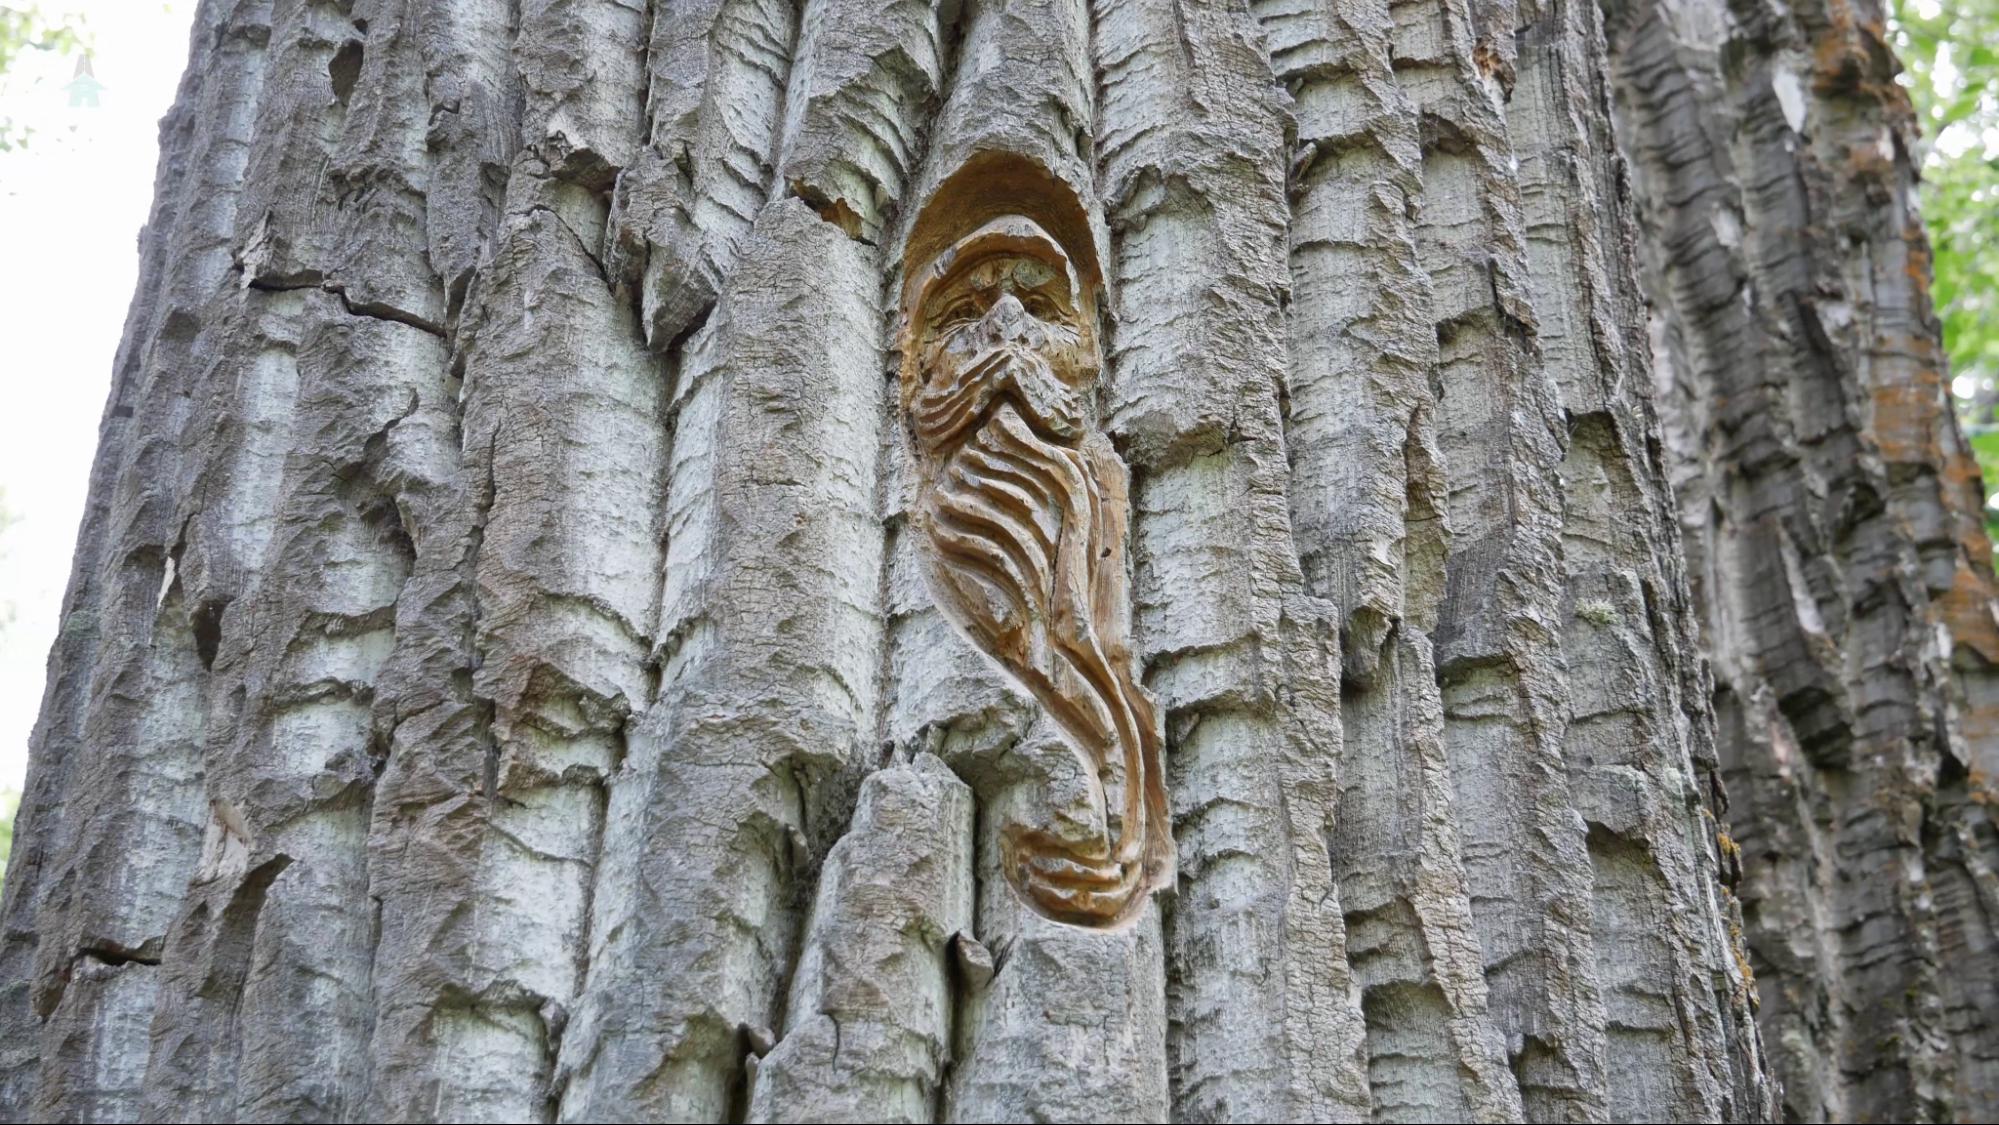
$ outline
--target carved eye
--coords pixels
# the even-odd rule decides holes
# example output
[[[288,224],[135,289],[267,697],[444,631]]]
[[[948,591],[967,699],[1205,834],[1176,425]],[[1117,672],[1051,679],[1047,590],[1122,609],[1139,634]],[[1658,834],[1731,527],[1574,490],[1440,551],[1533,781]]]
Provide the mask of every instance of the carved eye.
[[[978,300],[973,296],[968,295],[959,298],[946,306],[935,322],[940,329],[948,329],[978,319],[983,313]]]
[[[1037,319],[1046,322],[1059,321],[1063,319],[1062,310],[1057,303],[1043,295],[1037,293],[1025,296],[1022,302],[1023,306],[1028,313]]]

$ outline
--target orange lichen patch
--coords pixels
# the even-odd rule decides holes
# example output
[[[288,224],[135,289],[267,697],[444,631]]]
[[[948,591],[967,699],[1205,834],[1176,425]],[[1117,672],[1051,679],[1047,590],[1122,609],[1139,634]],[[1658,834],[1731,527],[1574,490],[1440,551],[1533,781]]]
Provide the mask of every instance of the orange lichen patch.
[[[1746,939],[1740,924],[1741,910],[1740,901],[1731,889],[1724,886],[1722,890],[1728,920],[1727,927],[1730,951],[1737,968],[1740,989],[1739,998],[1745,1000],[1752,1011],[1760,1006],[1760,999],[1755,986],[1756,981],[1754,971],[1748,959]]]
[[[1725,831],[1717,832],[1717,842],[1724,857],[1735,862],[1740,862],[1743,854],[1739,844],[1733,840],[1731,835]]]
[[[1732,936],[1731,949],[1748,1002],[1752,1008],[1759,1007],[1759,999],[1755,990],[1755,975],[1746,955],[1745,946],[1738,927]]]
[[[1941,470],[1943,480],[1958,491],[1975,494],[1973,489],[1982,489],[1983,473],[1975,458],[1965,453],[1956,453],[1946,459]],[[1989,550],[1989,542],[1981,535],[1978,540]]]
[[[1853,94],[1860,91],[1864,83],[1866,57],[1860,47],[1845,34],[1828,34],[1821,37],[1814,51],[1813,91],[1821,95]]]
[[[1944,502],[1958,522],[1958,539],[1974,565],[1989,574],[1992,570],[1992,544],[1984,530],[1983,508],[1985,497],[1983,469],[1962,443],[1953,443],[1953,447],[1944,457],[1939,472]]]
[[[1494,48],[1489,40],[1482,40],[1474,48],[1472,54],[1474,63],[1483,76],[1498,81],[1504,90],[1511,92],[1517,75],[1511,61]]]
[[[1868,98],[1892,110],[1905,109],[1909,104],[1906,92],[1894,81],[1892,57],[1884,25],[1876,19],[1858,20],[1850,6],[1836,3],[1827,5],[1827,23],[1814,48],[1813,89],[1817,94]]]
[[[1945,504],[1956,519],[1958,541],[1968,562],[1968,581],[1974,589],[1986,589],[1990,594],[1994,570],[1993,545],[1984,527],[1984,482],[1981,468],[1973,457],[1960,449],[1947,459],[1942,467],[1941,480]]]
[[[1999,744],[1999,718],[1999,707],[1962,707],[1957,717],[1959,730],[1964,742],[1974,755],[1980,753],[1983,748]],[[1984,807],[1999,809],[1999,793],[1995,793],[1988,780],[1985,785],[1970,790],[1970,799]]]
[[[1740,846],[1726,830],[1718,830],[1715,835],[1720,855],[1721,878],[1724,884],[1732,887],[1740,883],[1742,876],[1743,853]]]
[[[1894,149],[1873,143],[1848,146],[1848,172],[1851,178],[1870,186],[1885,184],[1891,181],[1897,171]]]
[[[1999,664],[1999,610],[1995,610],[1992,572],[1988,566],[1981,574],[1971,566],[1959,565],[1951,587],[1938,602],[1938,615],[1948,627],[1956,645],[1970,648],[1989,663]]]
[[[1926,369],[1925,375],[1906,383],[1876,383],[1871,389],[1873,412],[1872,433],[1883,457],[1890,462],[1938,462],[1943,456],[1936,439],[1941,405],[1939,382],[1934,371]]]
[[[1920,296],[1927,299],[1933,282],[1934,265],[1933,254],[1919,223],[1906,224],[1902,235],[1908,249],[1905,271]]]

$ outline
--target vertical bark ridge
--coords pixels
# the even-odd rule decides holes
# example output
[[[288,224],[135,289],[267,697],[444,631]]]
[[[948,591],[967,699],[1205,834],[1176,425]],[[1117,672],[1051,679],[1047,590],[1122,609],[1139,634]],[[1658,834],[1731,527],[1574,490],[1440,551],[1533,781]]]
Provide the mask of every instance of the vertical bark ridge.
[[[749,1032],[777,1027],[811,873],[848,817],[859,772],[873,759],[880,531],[874,515],[875,433],[882,412],[879,297],[867,249],[795,202],[778,202],[760,215],[714,317],[688,343],[673,393],[677,421],[666,505],[668,549],[659,625],[661,687],[656,705],[634,726],[625,772],[613,786],[605,865],[598,875],[589,984],[564,1053],[564,1120],[657,1113],[672,1119],[714,1119],[731,1112]],[[792,255],[806,244],[825,274],[801,274]],[[696,791],[708,796],[692,805],[677,798]]]
[[[1430,373],[1438,361],[1433,282],[1420,254],[1417,202],[1424,190],[1419,106],[1394,69],[1393,20],[1387,5],[1337,8],[1266,2],[1256,7],[1275,71],[1290,93],[1297,113],[1291,196],[1288,410],[1292,517],[1307,590],[1340,607],[1344,760],[1333,842],[1353,976],[1361,995],[1373,1119],[1394,1120],[1439,1109],[1482,1120],[1518,1119],[1521,1105],[1492,1024],[1453,813],[1433,652],[1442,601],[1448,533]]]
[[[669,349],[708,313],[752,223],[767,198],[798,27],[798,7],[794,0],[652,0],[645,68],[646,139],[616,180],[603,257],[613,282],[638,294],[645,337],[655,349]]]
[[[951,86],[930,125],[925,161],[910,198],[919,205],[977,154],[988,151],[1010,153],[1036,161],[1087,202],[1094,196],[1091,140],[1096,116],[1088,9],[1072,0],[1035,0],[1012,4],[999,0],[967,0],[960,18],[961,33],[949,71]],[[1103,227],[1093,214],[1098,259],[1104,261],[1107,244]],[[920,206],[906,207],[904,219],[913,219]]]
[[[663,365],[644,348],[629,308],[610,293],[581,239],[558,210],[511,210],[487,272],[482,274],[466,357],[465,442],[484,451],[493,484],[478,553],[475,696],[492,706],[492,732],[483,767],[484,821],[464,926],[465,990],[434,1015],[442,1053],[461,1062],[441,1071],[436,1112],[464,1119],[508,1120],[542,1115],[563,1016],[578,1004],[604,811],[601,790],[621,762],[626,723],[650,701],[650,615],[659,565],[659,478],[667,451],[659,416]],[[516,186],[602,218],[601,205],[577,188],[516,171]]]
[[[1292,536],[1280,402],[1287,358],[1283,305],[1289,290],[1283,169],[1261,156],[1284,146],[1286,119],[1252,19],[1215,4],[1114,0],[1097,5],[1095,41],[1103,99],[1097,151],[1116,251],[1117,337],[1107,360],[1106,424],[1133,465],[1136,638],[1149,680],[1166,708],[1180,880],[1166,931],[1169,1072],[1175,1120],[1363,1120],[1368,1111],[1361,1016],[1345,960],[1345,932],[1329,849],[1339,770],[1338,633],[1329,604],[1306,597]]]
[[[884,492],[878,442],[890,416],[876,380],[891,368],[880,347],[890,324],[878,302],[889,287],[846,275],[871,314],[874,337],[861,348],[862,321],[841,322],[845,390],[826,407],[840,416],[842,443],[828,432],[821,456],[854,457],[872,450],[835,489],[845,520],[870,520],[833,531],[835,544],[861,536],[865,549],[843,552],[837,598],[850,614],[831,643],[852,647],[833,671],[853,703],[850,752],[828,772],[807,762],[792,839],[791,903],[799,940],[774,952],[780,977],[767,1022],[751,1026],[741,1106],[747,1120],[929,1120],[952,1052],[954,938],[972,930],[971,793],[935,757],[919,756],[896,766],[874,754],[888,723],[885,686],[889,531],[879,518]],[[826,225],[809,233],[814,244],[846,236],[834,260],[885,282],[882,229],[895,218],[922,154],[923,129],[941,96],[948,45],[937,5],[896,0],[822,0],[802,6],[779,138],[773,193],[801,199]],[[785,202],[784,225],[765,234],[761,249],[785,245],[803,220],[795,202]],[[849,786],[868,775],[855,805],[848,805]],[[864,306],[850,303],[842,315],[851,318]]]
[[[614,789],[608,847],[627,854],[599,877],[590,989],[578,1049],[565,1052],[564,1116],[652,1111],[696,1120],[754,1110],[756,1058],[787,1025],[786,991],[817,1004],[857,984],[835,977],[797,976],[797,957],[814,948],[804,924],[816,867],[850,817],[858,778],[875,762],[882,531],[877,519],[876,431],[883,413],[879,261],[856,229],[822,222],[800,203],[766,205],[733,248],[723,218],[700,253],[735,258],[714,317],[663,325],[649,266],[644,296],[656,347],[686,328],[671,405],[679,433],[668,478],[668,553],[660,607],[660,700],[634,730],[631,768]],[[782,148],[757,166],[790,168],[788,188],[819,205],[832,197],[816,183],[833,152],[902,151],[899,160],[871,167],[869,207],[893,209],[925,104],[941,67],[937,18],[926,6],[822,3],[805,5],[780,98],[750,103],[773,114],[767,134]],[[650,1032],[602,1026],[631,1000],[617,984],[639,970],[667,982]],[[636,933],[664,893],[693,915],[649,935]],[[716,47],[742,50],[743,12],[718,16]],[[719,809],[657,807],[706,786]],[[766,73],[735,57],[729,75],[741,82]],[[742,177],[740,142],[716,171]],[[795,256],[804,245],[822,269],[800,273]],[[856,841],[856,852],[878,863],[880,842]],[[823,897],[824,910],[837,916],[849,904]],[[696,869],[661,879],[659,864]],[[798,1026],[817,1027],[811,1011],[795,1013]],[[738,110],[722,102],[713,110],[734,121]],[[655,144],[661,123],[655,70]],[[772,721],[731,721],[765,712]],[[865,1117],[869,1101],[845,1107]]]
[[[991,794],[1029,780],[1017,754],[1037,715],[1029,699],[959,634],[937,608],[925,582],[918,554],[923,538],[909,526],[913,477],[900,418],[884,418],[882,507],[887,533],[883,586],[884,642],[882,686],[883,750],[899,760],[934,754],[968,785],[975,798],[964,844],[974,896],[961,931],[953,938],[954,970],[948,993],[941,997],[950,1031],[946,1065],[941,1069],[928,1120],[952,1121],[959,1074],[977,1045],[974,1035],[995,970],[1008,946],[988,947],[979,937],[989,933],[991,909],[983,905],[994,884],[1005,886],[992,851],[993,819],[999,814],[990,803]]]
[[[921,754],[913,762],[888,766],[867,776],[849,830],[826,858],[790,988],[782,1037],[754,1067],[747,1117],[751,1121],[930,1122],[952,1050],[953,992],[970,968],[960,951],[972,925],[974,812],[973,792],[933,755]]]
[[[1990,544],[1984,531],[1982,479],[1955,418],[1939,325],[1929,296],[1930,252],[1917,207],[1917,123],[1886,37],[1886,10],[1879,3],[1851,0],[1794,12],[1800,40],[1813,54],[1805,128],[1811,162],[1827,198],[1817,205],[1826,228],[1842,236],[1847,250],[1833,261],[1846,307],[1829,302],[1822,320],[1832,343],[1850,358],[1868,438],[1880,457],[1886,506],[1912,547],[1926,605],[1912,632],[1927,624],[1935,633],[1912,646],[1932,669],[1920,684],[1942,718],[1929,749],[1917,738],[1910,788],[1894,829],[1896,845],[1918,854],[1910,869],[1926,879],[1931,901],[1906,892],[1896,904],[1915,923],[1907,941],[1935,961],[1904,977],[1936,997],[1903,998],[1913,1009],[1910,1034],[1930,1040],[1941,1058],[1919,1069],[1917,1095],[1962,1120],[1999,1111],[1999,913],[1972,890],[1999,860],[1999,829],[1992,815],[1990,779],[1999,764],[1999,612]],[[1882,685],[1863,682],[1855,695],[1864,726],[1881,713]],[[1869,949],[1862,971],[1874,969],[1875,953]]]
[[[321,206],[328,159],[339,140],[346,119],[347,99],[335,95],[333,65],[340,46],[351,36],[351,0],[271,0],[269,67],[256,107],[256,131],[243,177],[236,228],[236,260],[246,285],[276,290],[320,283],[325,278],[327,231]]]
[[[797,55],[799,60],[786,99],[778,183],[850,235],[875,245],[883,241],[884,226],[895,213],[922,155],[921,136],[941,97],[946,58],[945,32],[936,0],[824,0],[804,6]]]
[[[1427,418],[1434,399],[1426,376],[1435,356],[1435,335],[1425,320],[1431,284],[1416,255],[1411,199],[1421,190],[1415,109],[1390,71],[1385,5],[1343,7],[1265,0],[1256,6],[1275,73],[1291,97],[1296,132],[1288,181],[1292,208],[1291,367],[1286,385],[1293,519],[1302,565],[1314,593],[1333,599],[1343,610],[1344,677],[1365,686],[1387,654],[1387,636],[1401,617],[1414,564],[1440,529],[1410,529],[1406,519],[1410,491],[1424,486],[1408,477],[1405,443],[1434,441]]]
[[[184,479],[181,428],[197,386],[190,373],[200,338],[216,327],[215,295],[227,272],[234,198],[248,124],[263,72],[268,9],[214,5],[199,12],[190,55],[207,73],[183,84],[183,116],[163,128],[163,160],[179,164],[178,175],[164,167],[146,246],[154,299],[134,305],[107,414],[105,454],[96,465],[107,507],[86,520],[80,539],[102,545],[79,562],[88,582],[73,587],[57,652],[78,709],[65,715],[58,694],[36,733],[34,754],[53,766],[30,782],[21,828],[43,835],[14,858],[7,898],[7,1056],[0,1080],[0,1106],[11,1114],[130,1116],[138,1111],[146,1028],[159,984],[158,964],[180,884],[188,874],[199,817],[202,669],[185,587],[175,580]],[[132,854],[124,833],[144,839],[156,853]]]
[[[476,533],[476,552],[455,548],[469,586],[469,691],[477,733],[451,765],[459,867],[415,867],[399,876],[444,887],[463,907],[435,925],[435,978],[413,980],[416,996],[383,993],[398,1008],[396,1033],[427,1035],[435,1058],[387,1089],[399,1113],[469,1120],[544,1120],[553,1114],[558,1050],[569,1014],[579,1004],[604,815],[604,788],[623,755],[626,723],[650,701],[651,619],[660,561],[660,490],[667,437],[661,422],[665,364],[646,347],[630,302],[614,291],[601,261],[612,185],[641,142],[645,10],[616,3],[555,3],[521,5],[512,53],[519,88],[517,143],[490,245],[464,303],[456,360],[462,373],[461,472],[484,482]],[[381,1062],[401,1067],[393,1036],[378,1043]]]
[[[482,1001],[492,1005],[494,1026],[518,1031],[521,992],[485,921],[509,908],[505,897],[477,920],[462,905],[511,861],[524,880],[539,868],[505,845],[535,833],[503,834],[506,818],[546,795],[522,781],[500,798],[493,677],[478,678],[490,641],[482,628],[481,549],[496,501],[493,362],[481,362],[479,386],[468,386],[469,356],[487,311],[473,284],[476,265],[496,252],[510,167],[522,143],[522,83],[511,60],[515,14],[504,0],[383,0],[364,9],[365,54],[345,145],[362,147],[375,189],[353,224],[348,259],[373,266],[361,280],[372,290],[400,295],[401,309],[441,309],[440,350],[376,376],[400,381],[377,392],[404,405],[401,419],[382,435],[383,455],[375,477],[412,539],[410,574],[395,600],[395,642],[377,678],[373,726],[381,760],[369,827],[368,873],[373,950],[367,1084],[355,1115],[388,1120],[420,1120],[443,1107],[469,1121],[534,1105],[519,1119],[544,1120],[548,1063],[506,1051],[513,1044],[499,1033],[495,1054],[511,1064],[500,1081],[454,1054]],[[357,286],[336,276],[352,308]],[[507,779],[538,776],[523,762]],[[528,756],[520,738],[510,765]]]
[[[65,1103],[107,1120],[138,1112],[144,1038],[159,985],[157,965],[199,834],[204,670],[197,656],[191,623],[178,587],[147,596],[140,589],[171,563],[155,550],[143,550],[113,578],[122,601],[106,606],[125,623],[103,654],[82,744],[102,749],[78,765],[62,831],[62,862],[51,872],[41,914],[36,1010],[46,1020],[38,1037],[42,1054],[36,1109],[57,1116]],[[154,860],[145,865],[123,862],[130,847],[148,848]]]
[[[423,104],[427,110],[423,140],[430,167],[426,198],[424,250],[444,289],[448,315],[455,321],[460,314],[473,277],[497,229],[510,166],[521,143],[522,88],[512,58],[520,0],[414,0],[404,10],[405,33],[413,36],[421,60]]]
[[[1346,695],[1342,714],[1357,712],[1347,729],[1381,741],[1349,746],[1343,774],[1352,779],[1339,804],[1335,848],[1342,857],[1341,886],[1348,935],[1347,957],[1358,985],[1367,1029],[1368,1074],[1375,1121],[1421,1120],[1438,1111],[1478,1121],[1520,1121],[1520,1096],[1507,1070],[1503,1044],[1490,1018],[1466,880],[1450,819],[1455,801],[1446,764],[1441,715],[1435,705],[1433,652],[1415,628],[1424,620],[1419,611],[1409,616],[1410,634],[1396,636],[1374,690]],[[1441,520],[1441,513],[1414,507],[1411,514]],[[1367,754],[1366,748],[1386,745],[1396,754]]]
[[[437,338],[406,325],[346,315],[331,295],[297,292],[300,318],[311,324],[296,350],[295,435],[312,435],[284,459],[270,547],[259,565],[262,576],[224,615],[208,753],[210,820],[190,904],[230,900],[256,881],[259,910],[239,994],[227,998],[236,1021],[234,1042],[220,1037],[208,1050],[239,1053],[231,1085],[207,1109],[223,1120],[339,1116],[348,1112],[366,1073],[374,915],[367,894],[367,831],[380,748],[373,723],[376,675],[394,645],[394,604],[413,563],[410,539],[375,473],[385,435],[412,406],[404,382],[444,364]],[[198,1015],[210,999],[197,982],[172,997]],[[311,1035],[321,1052],[309,1058],[296,1049],[297,1035]],[[199,933],[194,911],[184,911],[184,932]],[[390,384],[378,392],[369,373]]]
[[[1703,797],[1715,772],[1711,720],[1697,701],[1704,688],[1683,654],[1693,649],[1688,597],[1662,464],[1648,450],[1645,435],[1655,430],[1643,306],[1636,300],[1635,232],[1609,204],[1625,195],[1621,168],[1609,129],[1606,48],[1594,5],[1524,3],[1495,34],[1518,47],[1502,77],[1510,81],[1509,134],[1517,151],[1539,353],[1558,389],[1569,430],[1559,477],[1563,491],[1563,648],[1569,672],[1570,716],[1563,749],[1578,809],[1589,826],[1597,971],[1606,1011],[1604,1089],[1610,1119],[1733,1119],[1767,1113],[1770,1091],[1761,1085],[1747,981],[1721,927],[1728,918],[1716,881],[1718,836],[1688,829],[1713,823]],[[1673,902],[1657,924],[1647,919],[1647,902]],[[1670,1084],[1641,1076],[1678,1075]]]
[[[648,83],[650,5],[604,0],[519,0],[515,56],[524,97],[521,141],[539,154],[552,176],[605,192],[623,169],[631,166],[644,137],[638,123],[643,120]]]
[[[349,106],[334,94],[331,63],[351,27],[347,6],[310,0],[277,0],[270,9],[268,72],[259,92],[231,245],[239,288],[216,299],[224,318],[213,350],[202,356],[196,395],[202,423],[187,436],[178,580],[216,630],[205,753],[209,823],[191,883],[220,895],[273,856],[296,860],[266,887],[229,1040],[217,1045],[233,1058],[234,1087],[219,1087],[203,1111],[221,1118],[340,1115],[363,1069],[369,933],[365,893],[365,832],[371,783],[369,709],[372,672],[388,645],[377,635],[389,623],[376,610],[393,599],[396,576],[373,572],[374,531],[332,490],[331,468],[308,448],[307,399],[342,393],[319,380],[334,378],[309,352],[321,346],[321,330],[346,315],[337,299],[317,290],[328,278],[330,169]],[[310,1063],[291,1048],[299,1033],[325,1044],[325,1056]],[[326,452],[328,462],[360,453],[335,445]],[[336,559],[352,568],[346,574],[318,568]],[[289,582],[305,579],[296,601],[287,597]],[[321,419],[340,409],[321,401]]]
[[[125,731],[80,712],[65,720],[59,705],[48,708],[34,742],[35,760],[48,765],[30,785],[7,893],[13,910],[46,893],[27,832],[58,833],[29,823],[39,786],[68,784],[69,844],[99,851],[107,869],[68,871],[84,895],[74,915],[50,909],[42,922],[59,942],[66,928],[79,940],[94,930],[111,940],[89,957],[42,939],[42,958],[74,957],[40,982],[46,1004],[73,974],[81,979],[71,1021],[56,1017],[39,1037],[28,1025],[10,1026],[5,1037],[27,1055],[42,1054],[40,1110],[68,1104],[69,1112],[117,1117],[137,1114],[145,1037],[165,935],[160,909],[187,876],[187,817],[199,814],[201,684],[184,592],[170,577],[180,424],[186,420],[187,366],[217,287],[227,273],[234,198],[251,107],[261,78],[267,9],[215,5],[196,14],[189,79],[183,82],[180,110],[163,125],[161,190],[142,243],[142,274],[153,286],[136,304],[121,350],[92,494],[107,506],[87,510],[81,539],[104,536],[98,562],[80,546],[77,578],[54,660],[50,688],[73,676],[71,691],[94,691],[98,676],[112,674]],[[115,819],[164,845],[158,860],[148,863],[125,851],[108,830]],[[24,1117],[30,1103],[22,1072],[10,1058],[0,1107]],[[73,758],[71,720],[85,727],[96,756]],[[9,964],[6,977],[25,994],[33,976]],[[121,810],[104,800],[106,787],[135,805]],[[145,692],[163,688],[160,712],[146,707]],[[83,787],[71,780],[73,767],[95,776]],[[130,907],[134,917],[115,920],[105,908]],[[171,724],[181,736],[163,744],[156,735]],[[121,778],[143,779],[143,784],[120,794]]]
[[[1506,92],[1491,25],[1481,27],[1466,8],[1412,4],[1391,8],[1396,73],[1422,114],[1423,188],[1417,220],[1419,251],[1430,267],[1437,341],[1438,439],[1447,478],[1452,539],[1436,654],[1451,774],[1457,794],[1465,863],[1497,1027],[1504,1038],[1529,1119],[1602,1119],[1604,1018],[1590,934],[1588,857],[1561,752],[1568,715],[1561,685],[1567,671],[1560,649],[1560,499],[1555,479],[1563,448],[1558,404],[1538,350],[1515,152],[1506,133]],[[1510,41],[1510,18],[1495,30]]]
[[[172,109],[162,122],[154,201],[140,239],[139,282],[128,311],[126,332],[117,349],[70,580],[63,599],[60,633],[49,657],[42,715],[30,740],[37,769],[15,815],[19,836],[10,853],[5,904],[0,907],[0,1020],[8,1047],[0,1050],[0,1107],[24,1106],[33,1076],[37,1037],[32,1032],[31,965],[43,940],[35,921],[48,897],[47,865],[64,865],[58,845],[65,833],[71,773],[81,764],[75,752],[91,714],[89,690],[105,625],[104,584],[99,577],[113,534],[111,521],[117,481],[149,392],[147,377],[150,350],[170,314],[186,315],[213,282],[195,267],[205,263],[218,273],[227,259],[202,253],[187,230],[187,187],[211,131],[198,113],[213,86],[208,75],[228,34],[219,30],[230,13],[219,4],[208,4],[195,14],[187,69]],[[188,255],[176,260],[170,253],[178,239]],[[166,284],[171,275],[181,278],[179,287]]]
[[[150,1114],[193,1117],[341,1116],[356,1106],[370,1069],[376,908],[370,899],[367,838],[376,776],[389,743],[376,717],[378,674],[395,646],[395,606],[414,565],[415,545],[394,477],[404,470],[408,442],[394,433],[445,369],[442,293],[419,253],[397,252],[422,225],[424,177],[407,166],[423,135],[410,127],[407,84],[418,72],[386,50],[370,65],[362,42],[371,15],[392,46],[399,27],[377,6],[287,5],[273,11],[273,68],[283,79],[265,90],[245,182],[303,167],[313,171],[292,193],[249,192],[237,221],[237,260],[243,275],[237,340],[210,368],[222,389],[237,370],[250,376],[232,390],[242,404],[215,410],[248,430],[207,444],[222,451],[193,480],[183,576],[203,613],[219,616],[208,748],[210,821],[175,932],[169,984],[151,1021],[157,1032],[146,1078]],[[322,1046],[316,1059],[296,1051],[300,1034]]]

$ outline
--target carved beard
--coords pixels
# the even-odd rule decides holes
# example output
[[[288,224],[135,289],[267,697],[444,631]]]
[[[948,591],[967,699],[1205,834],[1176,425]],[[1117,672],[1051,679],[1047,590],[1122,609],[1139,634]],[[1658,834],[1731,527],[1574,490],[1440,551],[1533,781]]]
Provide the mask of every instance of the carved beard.
[[[975,642],[1039,700],[1083,757],[1101,790],[1103,774],[1114,757],[1123,767],[1124,791],[1115,831],[1082,845],[1020,824],[1006,829],[1004,863],[1011,882],[1035,907],[1060,921],[1109,926],[1133,916],[1151,889],[1170,878],[1172,852],[1165,805],[1159,735],[1152,699],[1130,676],[1123,549],[1128,507],[1125,469],[1105,437],[1087,427],[1080,393],[1056,369],[1092,372],[1094,356],[1080,350],[1074,331],[1032,320],[1008,294],[977,323],[930,348],[924,385],[910,404],[910,416],[927,471],[920,517],[934,550],[930,583],[946,611]]]

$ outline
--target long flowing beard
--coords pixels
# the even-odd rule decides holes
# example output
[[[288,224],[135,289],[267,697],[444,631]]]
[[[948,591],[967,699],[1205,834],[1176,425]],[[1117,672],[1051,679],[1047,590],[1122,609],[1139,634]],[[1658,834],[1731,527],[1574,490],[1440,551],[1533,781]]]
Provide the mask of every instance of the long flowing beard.
[[[1112,761],[1123,767],[1123,800],[1100,838],[1080,845],[1040,829],[1011,824],[1004,833],[1004,866],[1017,891],[1049,917],[1080,924],[1113,925],[1134,916],[1150,891],[1170,879],[1172,866],[1157,717],[1152,698],[1133,678],[1125,620],[1127,594],[1122,555],[1127,506],[1124,468],[1101,435],[1086,434],[1045,367],[1022,370],[1020,355],[968,364],[958,379],[920,394],[912,412],[919,442],[932,457],[921,515],[935,552],[930,583],[947,612],[975,643],[1041,702],[1085,763],[1100,796]]]

